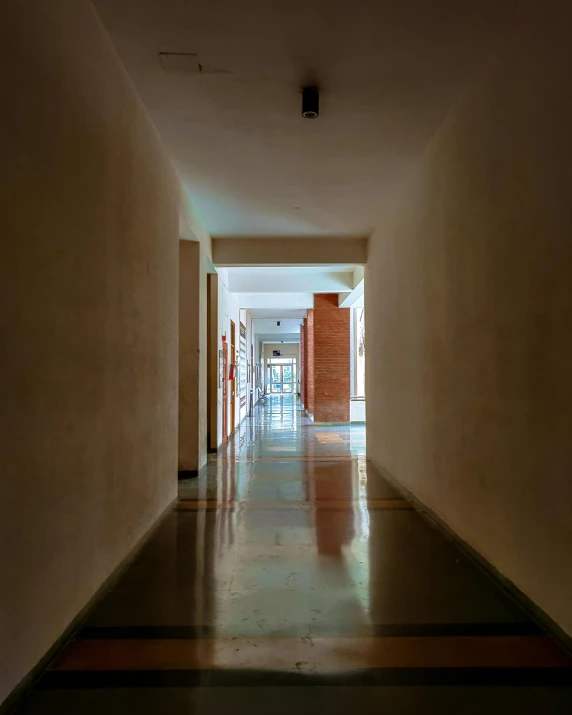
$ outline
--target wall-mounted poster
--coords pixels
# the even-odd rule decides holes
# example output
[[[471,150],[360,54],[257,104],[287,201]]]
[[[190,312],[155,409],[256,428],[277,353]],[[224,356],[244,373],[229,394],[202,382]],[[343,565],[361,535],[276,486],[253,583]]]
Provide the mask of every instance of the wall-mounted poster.
[[[281,355],[281,350],[273,350],[273,357],[280,357]]]
[[[224,362],[223,351],[219,349],[219,388],[222,388],[224,379]]]

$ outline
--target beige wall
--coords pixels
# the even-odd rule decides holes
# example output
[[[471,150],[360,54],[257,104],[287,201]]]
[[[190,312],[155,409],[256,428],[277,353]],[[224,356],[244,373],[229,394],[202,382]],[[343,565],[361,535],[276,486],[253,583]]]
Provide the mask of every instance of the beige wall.
[[[572,65],[570,4],[549,2],[516,15],[513,34],[434,139],[418,171],[391,210],[386,210],[378,232],[371,241],[366,284],[367,387],[368,453],[572,635],[572,477],[572,279],[572,162],[570,136],[572,117],[569,70]]]
[[[209,345],[207,331],[207,273],[212,269],[212,244],[210,236],[202,224],[186,191],[181,191],[179,234],[181,239],[195,243],[194,256],[190,264],[188,260],[185,271],[181,268],[180,273],[188,274],[183,286],[184,291],[192,291],[196,288],[193,314],[189,315],[189,305],[182,302],[181,307],[189,318],[194,334],[194,344],[190,345],[187,330],[182,333],[190,363],[180,363],[181,374],[189,376],[196,369],[198,370],[190,384],[197,396],[192,399],[194,407],[193,411],[185,410],[183,418],[187,423],[187,428],[198,433],[192,460],[188,460],[185,454],[186,447],[179,442],[180,468],[193,470],[200,469],[206,461],[208,424],[207,407],[208,403],[207,370],[207,359]],[[189,382],[182,387],[190,400]],[[186,466],[182,467],[181,456]],[[190,284],[194,280],[194,289]],[[181,410],[179,416],[181,427]]]
[[[179,240],[179,400],[178,421],[179,425],[178,442],[178,470],[198,471],[206,458],[206,436],[201,428],[203,412],[199,412],[199,403],[201,395],[201,352],[200,348],[201,326],[201,314],[205,301],[201,291],[201,244],[197,241]]]
[[[243,266],[312,265],[342,265],[365,264],[367,257],[367,239],[363,237],[342,238],[330,237],[295,237],[283,236],[278,238],[266,237],[247,238],[243,237],[224,238],[218,237],[212,240],[213,260],[218,267]]]
[[[209,442],[208,446],[210,450],[216,450],[220,443],[221,425],[222,416],[221,412],[222,404],[222,394],[220,394],[221,405],[219,407],[219,394],[221,390],[220,379],[220,361],[219,352],[222,348],[219,337],[219,292],[218,277],[217,273],[210,273],[207,289],[209,294],[208,317],[208,358],[209,362],[208,379],[208,416],[209,420],[208,424]]]
[[[240,303],[238,294],[230,292],[228,288],[228,271],[223,268],[217,268],[218,279],[217,284],[218,295],[217,299],[218,307],[218,349],[222,351],[222,338],[225,334],[228,344],[228,359],[229,365],[231,360],[231,321],[235,322],[236,355],[238,356],[239,349]],[[223,408],[227,410],[228,420],[227,420],[229,436],[233,422],[231,412],[231,405],[230,394],[231,386],[228,386],[227,406],[223,406],[222,387],[218,388],[217,410],[219,416],[217,442],[220,447],[222,440],[222,412]],[[240,424],[240,401],[237,389],[235,397],[235,405],[234,424],[235,428]]]
[[[176,495],[177,456],[177,341],[178,183],[158,141],[93,12],[83,0],[3,0],[0,11],[0,27],[7,30],[1,47],[3,72],[1,124],[0,201],[2,336],[2,474],[0,481],[0,702],[30,670]]]

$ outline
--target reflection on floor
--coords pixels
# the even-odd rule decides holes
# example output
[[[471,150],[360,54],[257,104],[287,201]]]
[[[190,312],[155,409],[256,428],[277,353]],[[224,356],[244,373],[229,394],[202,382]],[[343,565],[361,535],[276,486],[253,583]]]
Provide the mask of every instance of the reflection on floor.
[[[313,427],[292,397],[278,396],[261,405],[199,479],[181,484],[179,502],[115,587],[93,611],[74,641],[60,654],[21,709],[22,713],[219,713],[344,713],[357,707],[361,713],[500,713],[510,709],[528,713],[572,712],[572,661],[456,548],[411,508],[366,462],[364,427]]]

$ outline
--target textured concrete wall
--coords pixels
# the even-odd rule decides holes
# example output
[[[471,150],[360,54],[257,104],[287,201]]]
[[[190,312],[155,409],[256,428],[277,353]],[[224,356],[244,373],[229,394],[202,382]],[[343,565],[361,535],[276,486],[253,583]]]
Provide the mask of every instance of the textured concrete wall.
[[[349,422],[350,418],[350,309],[338,307],[338,294],[316,294],[314,298],[313,320],[314,324],[313,334],[314,350],[314,422]]]
[[[169,163],[91,7],[82,0],[4,0],[0,9],[0,26],[7,30],[0,48],[4,73],[2,91],[0,184],[2,381],[0,520],[0,701],[26,675],[175,497],[177,458],[177,289],[179,188]]]
[[[382,217],[379,230],[371,239],[366,285],[368,455],[382,465],[572,635],[572,481],[569,468],[572,463],[572,268],[571,155],[572,97],[569,88],[571,10],[569,4],[550,2],[535,7],[532,2],[515,16],[512,33],[432,142],[416,175]]]

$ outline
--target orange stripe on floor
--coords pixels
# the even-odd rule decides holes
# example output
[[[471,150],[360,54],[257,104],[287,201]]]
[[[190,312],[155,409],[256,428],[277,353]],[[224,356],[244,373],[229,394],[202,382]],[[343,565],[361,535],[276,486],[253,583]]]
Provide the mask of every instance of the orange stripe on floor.
[[[344,440],[341,435],[334,433],[316,433],[316,439],[321,443],[329,444],[333,443],[334,444],[342,444],[350,440]]]
[[[307,669],[316,672],[345,672],[358,669],[393,668],[571,668],[572,660],[547,637],[437,637],[313,638],[308,636],[301,638],[229,638],[190,640],[163,639],[153,640],[80,640],[73,642],[50,668],[59,671],[96,671],[242,669],[294,671]]]

